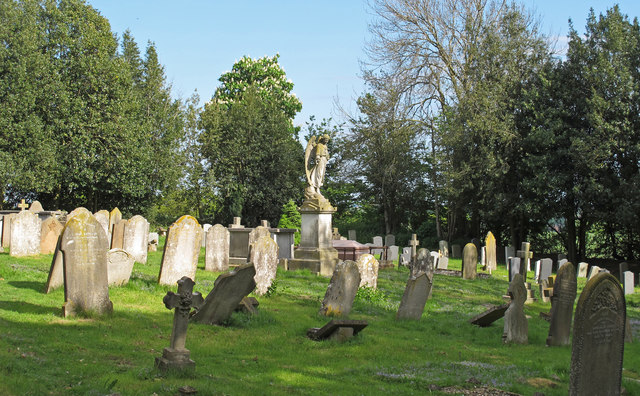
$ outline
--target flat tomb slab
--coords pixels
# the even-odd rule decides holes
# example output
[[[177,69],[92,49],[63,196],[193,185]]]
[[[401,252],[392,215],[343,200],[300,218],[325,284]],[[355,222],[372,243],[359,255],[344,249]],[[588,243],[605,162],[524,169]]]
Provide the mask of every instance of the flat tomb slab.
[[[509,303],[498,306],[495,306],[480,314],[476,316],[469,321],[471,324],[476,325],[482,327],[486,327],[490,325],[497,320],[503,317],[506,311],[509,306]]]
[[[340,333],[344,334],[346,328],[350,336],[355,336],[368,325],[367,321],[361,320],[332,320],[321,328],[312,328],[307,331],[307,336],[312,339],[318,341],[330,338],[336,333]]]

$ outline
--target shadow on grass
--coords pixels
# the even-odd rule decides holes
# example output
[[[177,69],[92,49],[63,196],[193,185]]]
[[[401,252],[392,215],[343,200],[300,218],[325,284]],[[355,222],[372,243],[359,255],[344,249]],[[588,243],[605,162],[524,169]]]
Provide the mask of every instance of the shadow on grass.
[[[31,314],[41,314],[45,315],[48,314],[61,315],[61,309],[57,308],[42,306],[25,302],[7,301],[0,301],[0,310],[12,311],[20,313]]]
[[[31,281],[9,281],[8,284],[14,287],[22,289],[31,289],[38,292],[42,292],[45,288],[46,284],[41,282]]]

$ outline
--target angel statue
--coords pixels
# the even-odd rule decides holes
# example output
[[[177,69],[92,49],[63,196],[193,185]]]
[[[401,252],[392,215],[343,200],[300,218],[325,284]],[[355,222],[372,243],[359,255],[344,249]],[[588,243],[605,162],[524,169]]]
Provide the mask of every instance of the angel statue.
[[[327,145],[329,139],[329,135],[325,134],[319,137],[313,136],[311,137],[307,145],[305,152],[305,168],[308,184],[308,186],[305,190],[305,198],[310,200],[314,199],[325,200],[320,191],[321,186],[324,184],[324,180],[326,167],[329,157]],[[313,166],[311,163],[311,158],[315,159]]]

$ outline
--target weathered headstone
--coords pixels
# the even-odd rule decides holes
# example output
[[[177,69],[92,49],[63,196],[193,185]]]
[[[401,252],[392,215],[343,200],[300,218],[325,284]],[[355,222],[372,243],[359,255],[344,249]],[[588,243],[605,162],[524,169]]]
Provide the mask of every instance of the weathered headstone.
[[[489,231],[485,240],[485,245],[486,263],[487,269],[490,273],[497,269],[496,245],[496,240],[494,236],[491,231]]]
[[[89,211],[85,211],[77,214],[68,220],[61,234],[60,250],[64,253],[64,274],[65,300],[63,311],[65,317],[72,316],[79,312],[94,312],[98,314],[112,313],[113,305],[109,298],[108,287],[108,279],[107,256],[108,243],[107,238],[102,227]]]
[[[525,282],[527,278],[527,273],[530,269],[530,260],[533,256],[533,252],[530,249],[530,242],[522,242],[521,249],[516,252],[517,255],[520,259],[520,273],[523,277]]]
[[[122,249],[124,248],[124,242],[125,230],[129,221],[122,219],[115,224],[114,224],[112,228],[111,243],[111,248],[113,249],[117,248]]]
[[[395,261],[399,259],[399,247],[395,245],[390,245],[388,249],[387,256],[387,260],[390,261]]]
[[[469,243],[465,245],[463,252],[462,275],[463,279],[475,279],[477,275],[477,249],[476,245],[472,243]]]
[[[356,235],[356,230],[348,230],[348,239],[350,240],[355,241],[357,240]]]
[[[268,235],[266,236],[262,236],[255,242],[251,246],[251,262],[255,268],[256,274],[254,278],[256,283],[256,294],[259,296],[266,294],[276,276],[278,261],[278,244]]]
[[[162,357],[155,358],[155,365],[161,372],[172,371],[195,371],[195,362],[190,359],[190,351],[185,348],[186,344],[186,337],[190,312],[193,307],[198,307],[203,303],[203,299],[200,293],[193,292],[194,281],[187,277],[183,277],[177,281],[178,285],[178,295],[170,291],[163,299],[166,309],[175,309],[170,345],[170,348],[164,348]]]
[[[431,282],[433,278],[433,273],[434,267],[433,262],[433,258],[428,250],[428,249],[421,248],[418,252],[411,266],[410,271],[410,277],[417,277],[421,273],[426,273],[429,281]]]
[[[50,217],[43,221],[41,227],[40,252],[42,254],[50,254],[54,253],[57,243],[59,237],[63,229],[63,225],[54,217]]]
[[[159,242],[159,234],[156,232],[150,232],[148,238],[148,252],[153,252],[157,251],[157,249]]]
[[[508,343],[517,343],[526,344],[528,341],[528,324],[527,319],[524,313],[524,304],[527,297],[527,292],[524,283],[524,279],[522,275],[517,272],[514,277],[509,286],[508,293],[511,298],[509,306],[504,315],[504,323],[503,342]]]
[[[254,278],[256,274],[256,270],[252,264],[245,264],[237,267],[234,271],[225,273],[217,277],[212,290],[207,296],[202,306],[190,319],[196,322],[215,325],[219,325],[227,321],[242,300],[255,289],[256,285]]]
[[[196,219],[188,215],[184,215],[171,225],[166,240],[162,260],[158,282],[161,284],[172,285],[180,279],[185,276],[191,279],[195,278],[196,271],[200,249],[200,240],[202,231]]]
[[[356,262],[360,275],[360,282],[359,287],[363,286],[368,287],[375,289],[377,288],[377,283],[379,264],[377,259],[373,255],[369,254],[362,254]]]
[[[450,258],[442,256],[444,257],[439,257],[437,264],[437,269],[441,269],[445,270],[448,269],[448,261],[449,259]]]
[[[16,213],[11,213],[13,214],[5,215],[3,218],[2,244],[3,249],[4,248],[9,248],[11,241],[11,224],[14,217],[15,219]]]
[[[630,271],[625,271],[623,274],[623,286],[624,294],[627,295],[634,294],[634,288],[635,282],[634,277],[634,273]]]
[[[438,246],[438,252],[443,256],[448,257],[449,255],[449,249],[448,242],[445,240],[440,240]]]
[[[11,240],[9,250],[10,256],[15,257],[33,256],[40,254],[41,228],[41,222],[38,216],[35,212],[27,211],[21,211],[12,219],[11,230]]]
[[[572,263],[568,262],[559,267],[553,286],[553,293],[551,297],[551,301],[552,305],[551,309],[550,326],[548,336],[546,342],[547,346],[559,346],[570,345],[570,338],[573,309],[577,291],[577,282],[575,268]]]
[[[462,257],[462,251],[461,246],[457,244],[453,244],[451,247],[451,258],[455,258],[457,259]]]
[[[578,277],[585,278],[587,277],[589,265],[585,262],[580,262],[578,268]]]
[[[520,273],[520,268],[521,262],[519,257],[510,257],[507,264],[508,268],[509,282],[510,282],[514,279],[515,274]]]
[[[139,215],[135,215],[128,220],[124,229],[123,242],[123,249],[127,251],[133,257],[135,261],[142,264],[146,264],[147,259],[149,228],[149,223],[145,218]]]
[[[104,230],[106,235],[108,236],[108,240],[111,241],[111,234],[112,230],[110,229],[109,224],[110,215],[108,211],[106,210],[101,210],[97,212],[93,214],[93,215],[99,223],[100,223]]]
[[[591,266],[588,277],[588,280],[590,280],[601,271],[601,268],[598,266],[593,265],[595,266]]]
[[[116,207],[110,212],[109,217],[109,231],[108,235],[111,234],[112,236],[114,226],[122,220],[122,214],[118,208]],[[122,245],[117,247],[122,248]],[[114,248],[113,244],[111,247]]]
[[[258,226],[249,233],[248,238],[248,247],[249,245],[248,253],[249,251],[248,258],[247,256],[249,262],[251,262],[251,246],[260,238],[264,236],[266,236],[270,237],[270,232],[268,228],[263,226]]]
[[[432,284],[424,271],[415,276],[410,276],[408,281],[396,315],[396,319],[403,319],[420,320],[423,313],[426,302],[430,293]]]
[[[349,260],[338,262],[335,269],[325,294],[319,314],[327,316],[347,316],[351,310],[354,299],[360,284],[360,275],[356,262]]]
[[[210,229],[213,226],[210,224],[203,224],[202,227],[203,230],[202,237],[201,247],[206,249],[206,242],[207,234]]]
[[[552,259],[548,258],[544,258],[540,260],[540,264],[539,279],[547,279],[550,275],[551,277],[553,267],[553,263]],[[575,268],[574,270],[574,275],[575,273]]]
[[[108,278],[108,284],[111,286],[121,286],[128,283],[132,272],[135,260],[131,254],[122,249],[112,249],[107,252]]]
[[[569,395],[573,396],[592,395],[619,395],[621,391],[622,367],[625,335],[626,307],[624,295],[617,279],[609,273],[599,273],[587,282],[578,300],[575,312],[573,331],[571,368],[570,373]]]
[[[384,244],[384,246],[390,247],[389,246],[395,245],[395,235],[391,234],[387,234],[385,237]]]
[[[228,271],[229,267],[229,243],[230,235],[228,230],[220,224],[216,224],[209,229],[206,236],[205,257],[205,270],[209,271],[218,272]]]
[[[40,202],[36,200],[32,202],[28,210],[31,212],[36,213],[38,213],[44,211],[44,210]]]

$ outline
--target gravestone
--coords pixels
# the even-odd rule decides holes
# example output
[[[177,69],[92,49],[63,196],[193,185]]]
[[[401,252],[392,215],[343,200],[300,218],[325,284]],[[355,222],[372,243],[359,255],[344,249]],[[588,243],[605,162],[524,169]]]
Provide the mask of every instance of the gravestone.
[[[472,243],[469,243],[465,245],[463,252],[462,275],[463,279],[475,279],[477,275],[477,249],[476,245]]]
[[[403,251],[400,257],[399,261],[399,265],[404,266],[409,266],[411,261],[411,247],[403,247]]]
[[[601,271],[601,268],[598,266],[593,265],[595,266],[591,266],[588,277],[588,280],[590,280]]]
[[[553,283],[553,293],[551,297],[550,327],[546,342],[547,346],[561,346],[570,345],[571,323],[572,323],[573,309],[577,291],[577,281],[575,268],[572,263],[568,262],[559,267]]]
[[[530,242],[522,242],[521,249],[516,252],[517,255],[520,259],[520,273],[523,277],[525,282],[527,278],[527,271],[530,271],[530,260],[533,256],[533,252],[530,249]]]
[[[109,231],[108,235],[113,235],[113,230],[114,226],[122,220],[122,215],[119,209],[116,207],[110,212],[109,217]],[[122,248],[122,245],[117,247]],[[114,248],[113,244],[111,247]]]
[[[180,279],[185,276],[191,279],[195,279],[196,270],[200,251],[201,228],[197,221],[194,217],[185,214],[169,227],[169,229],[164,248],[158,282],[165,285],[173,285]]]
[[[552,259],[548,258],[544,258],[540,260],[540,265],[539,280],[543,279],[547,279],[548,277],[552,275],[553,263]],[[575,273],[575,268],[574,270],[574,275]]]
[[[206,250],[206,242],[207,234],[210,229],[213,226],[210,224],[203,224],[202,227],[203,232],[202,235],[201,248],[205,248]]]
[[[103,228],[103,229],[108,237],[108,240],[111,241],[111,231],[112,231],[109,227],[109,223],[110,215],[108,211],[106,210],[101,210],[97,212],[93,214],[93,215]]]
[[[326,316],[348,316],[351,310],[354,299],[360,283],[360,275],[356,262],[349,260],[338,262],[326,291],[319,313]]]
[[[229,224],[229,228],[244,228],[245,226],[241,224],[241,217],[234,217],[233,219],[233,223],[231,224]]]
[[[43,254],[51,254],[55,252],[56,247],[58,239],[63,229],[63,225],[54,217],[50,217],[43,221],[41,226],[40,253]]]
[[[503,317],[505,313],[509,306],[509,303],[498,306],[494,306],[482,313],[476,316],[469,320],[470,324],[476,325],[480,327],[486,327],[490,325],[497,320]]]
[[[623,279],[624,273],[629,270],[629,266],[628,263],[624,262],[620,262],[622,263],[619,263],[619,278],[621,282]]]
[[[528,324],[527,319],[524,313],[524,304],[527,297],[527,291],[524,284],[524,278],[520,273],[516,273],[509,285],[508,293],[511,298],[511,301],[504,315],[504,330],[502,338],[504,343],[515,343],[526,344],[528,341]]]
[[[28,210],[31,212],[36,213],[43,212],[44,210],[40,202],[36,200],[32,202]]]
[[[489,231],[485,240],[485,244],[486,264],[487,268],[490,273],[497,269],[496,243],[496,240],[493,234]]]
[[[568,261],[566,258],[562,258],[558,260],[558,268]]]
[[[111,243],[111,248],[113,249],[117,248],[122,249],[124,248],[124,242],[125,230],[127,226],[128,220],[122,219],[116,223],[112,228]]]
[[[6,215],[3,218],[2,242],[2,247],[5,248],[9,248],[11,241],[11,225],[12,221],[15,217],[17,214],[13,213],[12,214]]]
[[[424,271],[415,276],[410,276],[408,281],[396,315],[397,320],[401,319],[420,320],[431,289],[431,282]]]
[[[451,257],[457,259],[462,257],[461,248],[461,246],[457,244],[453,244],[451,247]]]
[[[355,241],[357,240],[356,235],[356,230],[348,230],[348,239],[350,240]]]
[[[626,307],[624,295],[617,279],[609,273],[599,273],[587,282],[580,296],[576,307],[573,332],[571,366],[570,373],[569,395],[575,396],[590,395],[619,395],[621,391],[622,368],[624,347],[626,314]]]
[[[390,247],[389,246],[395,245],[395,235],[391,234],[387,234],[385,237],[384,246]]]
[[[623,274],[623,286],[624,294],[627,295],[634,294],[634,288],[635,282],[634,277],[634,273],[630,271],[625,271]]]
[[[128,252],[122,249],[112,249],[107,252],[108,282],[109,286],[119,286],[126,285],[129,281],[135,261],[132,255]]]
[[[510,257],[507,264],[508,268],[509,282],[510,282],[514,279],[515,274],[520,273],[520,268],[521,262],[519,257]]]
[[[268,235],[266,236],[262,236],[255,242],[251,246],[251,262],[255,268],[256,274],[254,278],[256,283],[256,294],[259,296],[265,295],[276,276],[278,261],[278,244]]]
[[[449,249],[448,242],[445,240],[440,240],[439,243],[439,252],[442,256],[447,257],[449,257]]]
[[[489,270],[486,265],[486,251],[485,246],[482,246],[480,249],[480,265],[483,270]],[[490,273],[492,272],[490,271],[489,271]]]
[[[411,256],[410,258],[412,262],[414,261],[417,255],[417,246],[419,246],[419,241],[417,240],[417,236],[416,234],[412,234],[412,238],[409,242],[410,247],[411,251]]]
[[[216,224],[209,229],[206,236],[205,257],[205,270],[209,271],[218,272],[228,271],[229,267],[229,246],[230,234],[228,230],[220,224]]]
[[[12,219],[11,230],[11,240],[9,248],[10,256],[15,257],[35,256],[40,254],[41,228],[41,221],[36,213],[29,211],[21,211]]]
[[[378,260],[374,256],[370,254],[362,254],[356,262],[360,275],[360,279],[359,287],[369,287],[375,289],[377,288],[377,282],[379,266]]]
[[[392,262],[398,260],[399,258],[399,247],[395,245],[390,245],[387,252],[387,260]]]
[[[381,247],[384,246],[383,243],[383,238],[380,236],[374,236],[373,239],[373,246],[377,247]],[[372,249],[371,252],[371,254],[376,255],[380,255],[383,253],[383,249]]]
[[[250,247],[260,238],[264,236],[266,236],[270,237],[270,232],[268,228],[263,226],[258,226],[249,233],[248,238],[248,248],[249,246],[248,253],[249,253],[247,258],[250,263],[251,261],[251,249]]]
[[[190,309],[199,307],[203,302],[202,296],[197,292],[193,292],[194,281],[187,277],[183,277],[177,281],[178,285],[178,294],[169,291],[163,299],[166,309],[175,309],[173,323],[169,348],[164,348],[162,357],[155,358],[155,365],[161,372],[174,371],[193,372],[195,369],[195,362],[190,359],[190,351],[185,348]],[[198,246],[200,242],[198,239]]]
[[[63,254],[64,271],[65,300],[63,311],[65,317],[72,316],[79,312],[94,312],[98,314],[110,314],[113,309],[113,305],[109,298],[107,256],[108,242],[107,237],[102,227],[89,211],[85,210],[70,218],[67,222],[61,234],[60,249]]]
[[[440,260],[441,256],[439,252],[433,251],[429,253],[431,254],[433,266],[434,268],[438,268],[439,258]],[[443,256],[442,256],[443,258],[445,257]]]
[[[433,278],[433,272],[434,268],[433,263],[433,258],[428,250],[428,249],[421,248],[418,252],[414,260],[410,269],[410,277],[417,277],[421,273],[426,273],[430,282]]]
[[[192,321],[200,323],[215,325],[220,325],[227,321],[231,315],[243,299],[255,289],[256,285],[254,278],[256,274],[256,270],[252,264],[239,265],[234,271],[222,274],[216,278],[213,288],[204,301],[202,306],[191,318]]]
[[[588,263],[584,262],[580,262],[582,263],[579,263],[578,272],[578,277],[585,278],[587,277],[588,271],[588,267],[589,267]]]
[[[503,249],[505,249],[505,260],[506,260],[510,257],[516,257],[516,252],[515,247],[511,246],[507,246]]]
[[[321,328],[312,328],[307,331],[307,337],[313,340],[320,341],[327,339],[339,342],[344,342],[356,335],[369,324],[365,321],[361,320],[336,320],[334,319]]]
[[[127,251],[134,259],[134,261],[142,264],[146,264],[147,260],[149,229],[149,223],[145,218],[139,215],[136,215],[127,220],[123,235],[123,249]]]
[[[449,259],[450,258],[442,256],[444,257],[439,257],[437,264],[437,269],[441,269],[446,270],[448,269],[448,261]]]

